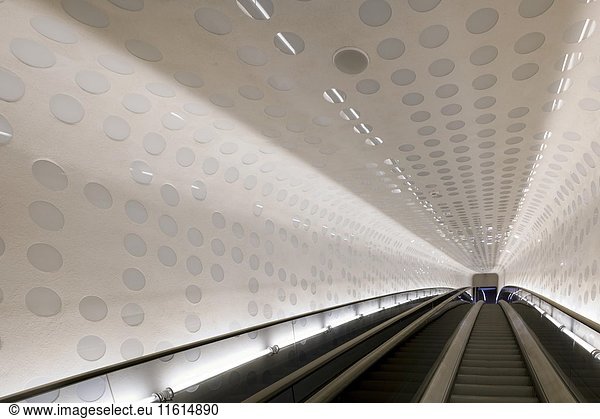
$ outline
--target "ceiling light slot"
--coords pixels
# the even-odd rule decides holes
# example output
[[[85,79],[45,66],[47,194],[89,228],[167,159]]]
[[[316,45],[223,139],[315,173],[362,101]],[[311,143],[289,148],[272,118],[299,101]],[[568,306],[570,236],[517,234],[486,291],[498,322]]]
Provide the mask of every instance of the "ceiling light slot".
[[[355,125],[353,129],[358,134],[368,134],[372,132],[373,131],[373,127],[371,125],[364,123],[360,123],[356,125]]]
[[[383,144],[383,140],[379,137],[370,137],[365,140],[365,143],[370,146],[377,146]]]
[[[240,9],[248,16],[255,20],[268,20],[272,17],[274,9],[273,4],[271,0],[237,0],[237,4]]]
[[[360,113],[354,108],[350,107],[340,111],[340,116],[345,120],[349,121],[354,120],[358,120],[360,117]]]
[[[324,99],[330,103],[343,103],[345,102],[347,97],[345,92],[341,90],[333,88],[324,91],[323,95]]]

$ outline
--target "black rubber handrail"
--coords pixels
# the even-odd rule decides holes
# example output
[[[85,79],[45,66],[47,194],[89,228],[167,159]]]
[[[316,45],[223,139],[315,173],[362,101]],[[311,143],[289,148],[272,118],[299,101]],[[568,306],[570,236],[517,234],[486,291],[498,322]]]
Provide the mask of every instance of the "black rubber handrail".
[[[431,287],[412,290],[402,291],[337,305],[261,324],[240,330],[204,339],[156,352],[133,359],[102,367],[64,378],[32,388],[0,397],[0,402],[4,403],[17,402],[84,381],[124,369],[132,367],[168,356],[234,337],[302,318],[353,305],[375,300],[408,293],[440,289],[454,290],[453,288],[447,287]]]
[[[598,333],[600,333],[600,324],[593,321],[556,302],[535,292],[519,286],[513,285],[506,285],[501,289],[508,288],[514,288],[522,290],[531,294],[537,297],[542,300],[566,314],[580,323],[583,324]]]

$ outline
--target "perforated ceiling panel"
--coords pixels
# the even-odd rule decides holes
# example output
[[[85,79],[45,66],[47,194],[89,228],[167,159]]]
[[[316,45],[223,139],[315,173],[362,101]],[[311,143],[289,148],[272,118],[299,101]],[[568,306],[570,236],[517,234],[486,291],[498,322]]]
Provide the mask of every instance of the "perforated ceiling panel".
[[[429,286],[468,284],[472,272],[500,271],[506,283],[518,283],[545,292],[567,305],[586,307],[596,299],[597,285],[594,233],[597,223],[597,112],[600,108],[595,22],[600,14],[597,2],[571,0],[451,1],[429,0],[226,1],[74,0],[0,0],[0,172],[3,178],[0,211],[0,309],[5,317],[0,334],[2,356],[16,362],[2,365],[1,392],[9,392],[99,366],[258,323],[374,295]],[[559,258],[585,248],[576,268]],[[576,291],[569,284],[577,269],[583,269]]]

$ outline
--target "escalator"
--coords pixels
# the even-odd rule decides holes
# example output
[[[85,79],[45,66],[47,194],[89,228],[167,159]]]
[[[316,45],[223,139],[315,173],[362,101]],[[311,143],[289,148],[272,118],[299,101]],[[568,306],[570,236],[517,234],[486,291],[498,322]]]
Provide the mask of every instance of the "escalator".
[[[449,310],[392,350],[365,372],[339,395],[335,401],[340,402],[409,402],[413,401],[432,367],[440,355],[449,338],[472,306],[468,304],[462,304]]]
[[[403,402],[500,403],[575,402],[579,400],[567,385],[545,350],[541,346],[527,323],[510,304],[503,300],[499,304],[467,303],[451,295],[435,307],[404,324],[392,333],[383,333],[386,329],[369,331],[372,335],[366,340],[377,338],[379,343],[357,357],[345,369],[341,369],[319,383],[306,379],[318,374],[322,378],[326,376],[318,373],[341,359],[342,355],[328,353],[315,361],[308,371],[297,371],[295,376],[275,384],[254,401],[266,401],[288,389],[298,396],[294,401],[313,402],[371,403],[376,402],[394,403]],[[357,346],[342,354],[346,358],[356,351]],[[591,379],[586,383],[591,387],[597,383]]]
[[[449,402],[465,403],[470,402],[489,402],[493,403],[508,402],[512,403],[525,402],[539,402],[535,387],[512,329],[501,307],[497,304],[484,304],[481,309],[472,330],[450,395]]]
[[[540,316],[539,312],[529,305],[518,303],[512,305],[517,313],[524,319],[528,326],[534,333],[548,355],[562,372],[565,380],[577,394],[579,401],[584,402],[600,402],[600,361],[594,357],[580,346],[574,343],[572,339],[553,324],[544,316]]]

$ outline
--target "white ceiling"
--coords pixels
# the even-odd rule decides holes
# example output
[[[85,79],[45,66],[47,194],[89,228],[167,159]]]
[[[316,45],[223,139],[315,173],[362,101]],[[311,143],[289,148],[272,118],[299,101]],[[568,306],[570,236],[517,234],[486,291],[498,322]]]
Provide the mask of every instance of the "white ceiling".
[[[516,250],[510,233],[533,224],[549,196],[538,197],[539,175],[545,166],[544,155],[572,143],[561,134],[568,131],[581,98],[595,94],[596,84],[585,85],[589,66],[565,67],[564,63],[580,56],[594,34],[598,5],[588,1],[517,0],[511,1],[451,1],[427,0],[401,1],[226,1],[145,2],[134,0],[116,0],[111,2],[123,10],[111,16],[109,30],[99,31],[107,42],[144,60],[153,71],[172,74],[184,69],[200,76],[187,82],[249,131],[287,149],[342,186],[379,209],[468,268],[479,271],[500,270],[503,251]],[[346,74],[335,68],[333,55],[343,47],[357,48],[368,56],[368,67],[358,74]],[[96,26],[108,25],[108,16],[76,7],[77,2],[63,2],[64,9],[75,18]],[[328,103],[322,94],[332,87],[343,94],[344,103]],[[343,120],[339,113],[350,107],[361,117],[354,121]],[[356,133],[353,128],[363,123],[373,128],[370,134]],[[376,147],[364,143],[374,137],[384,142]],[[580,106],[596,107],[594,101]]]
[[[388,2],[384,0],[352,1],[215,1],[144,2],[140,0],[115,0],[108,16],[105,3],[61,2],[64,12],[87,26],[101,41],[142,60],[150,71],[172,75],[246,128],[248,132],[287,149],[345,188],[373,205],[468,268],[482,272],[501,269],[500,256],[515,229],[531,223],[547,198],[530,199],[544,153],[570,141],[555,132],[567,131],[580,100],[597,90],[597,83],[584,81],[590,65],[568,68],[563,64],[586,56],[583,52],[595,32],[597,5],[592,1],[515,0],[502,2],[421,0]],[[362,51],[355,59],[369,58],[367,67],[358,74],[345,74],[334,66],[335,52],[346,47]],[[344,103],[328,103],[322,94],[330,88],[342,93]],[[339,114],[350,107],[360,118],[347,121]],[[364,124],[372,128],[371,134],[355,133],[354,126]],[[521,220],[519,213],[524,206],[530,210]],[[60,31],[47,22],[48,31]],[[595,107],[593,100],[580,106]]]

